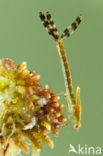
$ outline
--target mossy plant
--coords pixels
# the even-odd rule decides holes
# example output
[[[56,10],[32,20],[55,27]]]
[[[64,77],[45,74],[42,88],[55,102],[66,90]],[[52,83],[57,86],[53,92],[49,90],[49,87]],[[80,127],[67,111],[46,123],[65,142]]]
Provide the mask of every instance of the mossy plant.
[[[25,62],[24,62],[17,66],[15,64],[12,60],[8,59],[4,59],[0,61],[0,151],[1,155],[8,155],[12,149],[12,145],[18,147],[18,149],[22,150],[26,153],[29,153],[29,149],[28,145],[24,142],[25,137],[29,139],[33,146],[33,149],[37,150],[41,150],[42,148],[42,142],[46,143],[46,144],[52,148],[53,148],[53,143],[48,134],[50,132],[57,136],[59,131],[61,127],[60,123],[65,121],[67,119],[62,115],[62,111],[63,105],[59,103],[59,97],[57,97],[55,93],[51,92],[48,86],[42,87],[39,84],[40,76],[36,74],[35,70],[30,72],[27,70],[27,66]]]

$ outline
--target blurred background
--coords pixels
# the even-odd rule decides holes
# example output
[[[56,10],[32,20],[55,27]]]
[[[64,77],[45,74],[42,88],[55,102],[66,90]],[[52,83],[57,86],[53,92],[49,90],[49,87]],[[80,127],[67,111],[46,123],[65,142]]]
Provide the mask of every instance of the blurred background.
[[[79,143],[81,146],[85,146],[86,143],[88,147],[89,146],[103,146],[103,0],[62,0],[42,0],[0,0],[0,58],[9,58],[14,60],[16,64],[18,64],[25,60],[28,64],[28,70],[35,70],[41,77],[40,84],[44,87],[47,83],[51,89],[55,92],[61,92],[65,91],[64,81],[61,66],[60,61],[56,47],[56,44],[52,37],[48,35],[43,26],[39,18],[39,12],[41,11],[45,12],[50,11],[60,34],[64,31],[65,28],[73,22],[78,15],[82,14],[83,18],[82,22],[74,34],[69,38],[64,41],[64,43],[70,65],[73,83],[74,91],[76,90],[76,86],[80,86],[81,90],[82,112],[82,128],[77,132],[73,129],[73,125],[68,126],[61,130],[57,138],[52,135],[51,136],[54,141],[55,146],[53,150],[45,145],[44,144],[43,149],[40,154],[42,156],[51,156],[55,155],[64,156],[69,156],[67,155],[75,156],[75,154],[68,154],[69,144],[72,144],[76,149]],[[61,96],[60,102],[65,104],[65,100],[63,95],[59,95]],[[102,153],[103,156],[103,150]]]

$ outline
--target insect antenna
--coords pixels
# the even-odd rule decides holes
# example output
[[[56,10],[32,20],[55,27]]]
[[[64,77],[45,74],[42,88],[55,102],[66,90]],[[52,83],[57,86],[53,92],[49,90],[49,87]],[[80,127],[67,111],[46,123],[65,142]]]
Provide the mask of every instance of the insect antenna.
[[[51,29],[47,20],[45,16],[41,11],[39,14],[39,15],[42,22],[44,26],[48,31],[50,34]]]
[[[66,39],[64,38],[71,36],[69,35],[73,35],[72,34],[77,28],[81,22],[82,18],[82,15],[81,15],[79,16],[78,16],[74,22],[68,27],[66,28],[61,36],[61,39]]]
[[[52,31],[54,35],[56,40],[60,39],[59,38],[59,33],[57,27],[56,29],[56,25],[55,25],[50,13],[51,12],[47,12],[46,14],[48,23],[49,23],[52,28],[52,30],[50,31]]]
[[[52,35],[55,40],[58,40],[59,38],[59,34],[57,29],[53,21],[50,13],[48,11],[46,14],[46,18],[45,15],[41,12],[40,11],[39,15],[42,22],[47,31],[48,31],[49,35]]]

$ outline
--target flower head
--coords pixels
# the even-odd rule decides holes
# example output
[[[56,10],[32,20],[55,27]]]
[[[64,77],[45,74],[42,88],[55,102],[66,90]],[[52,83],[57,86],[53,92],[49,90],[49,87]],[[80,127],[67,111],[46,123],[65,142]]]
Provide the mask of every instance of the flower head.
[[[61,127],[61,123],[59,122],[63,122],[67,119],[62,115],[62,111],[63,105],[59,103],[59,97],[57,97],[55,93],[52,93],[47,85],[44,87],[40,86],[39,82],[40,78],[41,77],[35,73],[37,72],[33,71],[28,71],[26,63],[24,62],[17,66],[15,64],[12,60],[8,59],[2,59],[4,60],[0,60],[0,149],[3,154],[4,155],[10,153],[11,145],[13,145],[22,150],[26,153],[29,153],[29,149],[28,145],[24,142],[25,137],[26,138],[32,143],[33,147],[33,148],[38,150],[42,149],[42,142],[46,143],[48,145],[52,148],[53,148],[53,143],[49,136],[48,135],[49,132],[53,133],[54,135],[58,135],[58,133]]]

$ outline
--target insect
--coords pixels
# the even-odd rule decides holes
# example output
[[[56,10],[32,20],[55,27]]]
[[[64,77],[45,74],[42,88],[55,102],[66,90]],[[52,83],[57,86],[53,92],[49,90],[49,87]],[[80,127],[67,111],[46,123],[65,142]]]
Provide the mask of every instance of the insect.
[[[33,147],[31,151],[33,156],[36,156],[42,148],[43,143],[47,144],[49,147],[53,148],[54,146],[53,142],[47,133],[53,133],[56,137],[59,133],[59,130],[74,121],[76,121],[75,128],[78,129],[80,128],[81,114],[80,87],[77,87],[76,92],[76,99],[74,94],[70,70],[66,54],[63,43],[64,38],[71,35],[71,34],[77,27],[80,24],[82,16],[77,17],[76,21],[68,28],[64,30],[64,31],[60,38],[58,31],[53,21],[49,12],[47,12],[46,18],[43,13],[40,13],[40,17],[44,25],[47,29],[50,35],[55,39],[57,47],[60,57],[64,74],[66,90],[65,97],[67,105],[68,111],[74,119],[73,119],[68,122],[64,124],[66,120],[62,112],[63,108],[63,104],[59,104],[59,97],[55,93],[51,91],[48,85],[44,87],[39,84],[40,79],[40,75],[37,74],[34,70],[29,72],[26,62],[22,62],[20,65],[16,65],[13,60],[6,58],[0,60],[0,156],[8,156],[21,154],[22,149],[26,154],[30,153],[29,144],[25,140],[26,137]]]
[[[51,35],[53,37],[56,42],[57,49],[60,57],[62,68],[64,76],[66,91],[66,93],[64,94],[66,101],[68,112],[71,113],[70,117],[74,117],[74,119],[73,119],[69,122],[64,125],[65,126],[73,122],[74,121],[76,121],[76,123],[74,127],[78,130],[81,126],[81,108],[80,91],[80,87],[77,87],[76,90],[76,98],[75,96],[73,88],[71,74],[69,65],[66,53],[63,42],[64,39],[68,37],[76,30],[78,26],[81,22],[82,18],[82,15],[78,16],[75,21],[70,26],[66,28],[61,36],[59,36],[58,30],[55,25],[53,21],[50,13],[48,12],[46,13],[46,17],[41,11],[40,14],[40,18],[44,26],[47,30],[50,36]]]

